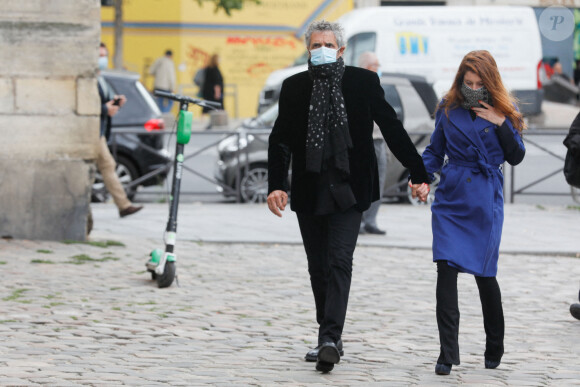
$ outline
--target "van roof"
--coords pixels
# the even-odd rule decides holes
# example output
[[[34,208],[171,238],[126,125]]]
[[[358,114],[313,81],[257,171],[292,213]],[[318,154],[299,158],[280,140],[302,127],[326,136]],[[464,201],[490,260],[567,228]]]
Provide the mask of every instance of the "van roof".
[[[480,22],[491,23],[490,19],[482,19],[495,14],[501,18],[492,22],[500,25],[490,25],[490,27],[518,27],[519,23],[509,19],[515,16],[521,17],[528,13],[527,19],[536,23],[535,13],[531,7],[523,6],[381,6],[358,8],[343,15],[338,21],[345,29],[348,36],[350,28],[356,27],[357,31],[361,27],[365,27],[368,31],[379,23],[383,26],[391,21],[390,16],[401,18],[399,24],[393,23],[393,28],[409,27],[414,28],[422,27],[427,28],[435,26],[444,28],[463,27],[468,26],[467,20],[471,19],[474,23]],[[432,19],[440,16],[446,16],[445,21]],[[429,22],[438,23],[432,26]]]

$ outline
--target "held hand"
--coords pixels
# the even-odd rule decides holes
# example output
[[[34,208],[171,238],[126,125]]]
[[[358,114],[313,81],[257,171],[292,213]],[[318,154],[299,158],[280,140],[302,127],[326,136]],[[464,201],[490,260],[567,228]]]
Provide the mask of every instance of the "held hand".
[[[424,183],[418,188],[418,192],[419,200],[423,202],[427,202],[428,195],[430,191],[430,187],[428,184]]]
[[[414,199],[418,197],[420,201],[426,202],[430,189],[429,185],[425,183],[419,184],[413,184],[409,181],[409,185],[412,189],[412,198],[415,198]]]
[[[284,211],[286,205],[288,201],[288,197],[287,193],[281,190],[275,190],[270,193],[267,198],[267,203],[269,208],[271,212],[279,217],[283,217],[280,211]]]
[[[505,120],[505,116],[500,112],[490,105],[482,101],[478,102],[485,107],[481,108],[482,107],[475,107],[471,109],[476,113],[477,117],[478,116],[498,126],[501,126]]]

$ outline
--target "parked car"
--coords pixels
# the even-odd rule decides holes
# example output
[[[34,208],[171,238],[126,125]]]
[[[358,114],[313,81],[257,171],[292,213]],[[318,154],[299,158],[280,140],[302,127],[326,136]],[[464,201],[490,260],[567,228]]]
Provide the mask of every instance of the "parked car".
[[[278,104],[276,103],[256,117],[245,121],[235,132],[224,139],[218,145],[218,158],[214,171],[214,178],[221,184],[216,188],[226,197],[238,197],[245,202],[265,202],[268,186],[267,150],[268,146],[268,136],[278,115]],[[424,77],[400,74],[384,74],[381,78],[381,85],[385,92],[385,98],[395,110],[418,150],[422,152],[430,140],[430,134],[434,128],[434,120],[433,116],[438,100],[433,88]],[[412,199],[407,185],[408,172],[389,150],[388,155],[387,176],[384,193],[384,197],[419,203]],[[434,189],[432,189],[429,200],[434,198]],[[238,184],[238,173],[240,184]]]
[[[164,146],[164,136],[147,134],[153,131],[163,130],[165,125],[160,110],[149,93],[140,81],[138,74],[129,72],[105,71],[101,73],[115,94],[124,94],[128,100],[112,119],[112,132],[108,142],[109,148],[117,163],[116,170],[119,179],[124,186],[141,177],[166,165],[170,159],[170,155]],[[97,172],[92,189],[92,201],[101,202],[106,200],[108,196],[101,174]],[[139,183],[138,185],[147,186],[163,183],[168,173],[167,169]],[[125,187],[130,200],[137,192],[137,186]],[[138,133],[126,133],[120,134],[119,130],[134,130]]]

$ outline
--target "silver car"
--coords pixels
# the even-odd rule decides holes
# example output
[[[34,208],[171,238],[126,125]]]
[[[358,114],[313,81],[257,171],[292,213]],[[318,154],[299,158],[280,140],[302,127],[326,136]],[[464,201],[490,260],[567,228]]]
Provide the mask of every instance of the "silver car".
[[[247,120],[231,135],[222,140],[218,145],[218,156],[213,175],[220,184],[217,188],[225,197],[235,197],[244,202],[265,202],[267,196],[268,182],[267,153],[269,134],[278,115],[278,107],[276,103],[258,116]],[[395,110],[418,150],[422,152],[430,140],[430,135],[434,128],[433,113],[438,102],[436,95],[432,87],[423,77],[400,74],[384,74],[381,78],[381,85],[385,92],[385,98]],[[407,184],[408,172],[388,150],[387,176],[383,198],[389,200],[398,200],[419,203],[410,197]],[[433,189],[429,199],[433,199]]]

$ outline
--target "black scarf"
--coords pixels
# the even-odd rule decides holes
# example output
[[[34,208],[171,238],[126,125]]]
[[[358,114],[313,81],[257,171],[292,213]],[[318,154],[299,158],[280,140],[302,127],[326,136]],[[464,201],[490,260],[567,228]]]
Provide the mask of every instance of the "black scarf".
[[[348,153],[348,149],[352,147],[352,142],[350,137],[345,104],[341,88],[341,81],[346,67],[341,56],[336,62],[315,66],[308,60],[308,70],[313,80],[313,86],[310,104],[306,144],[306,171],[320,173],[324,158],[332,159],[335,168],[339,170],[345,177],[350,175]]]

